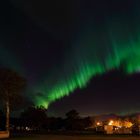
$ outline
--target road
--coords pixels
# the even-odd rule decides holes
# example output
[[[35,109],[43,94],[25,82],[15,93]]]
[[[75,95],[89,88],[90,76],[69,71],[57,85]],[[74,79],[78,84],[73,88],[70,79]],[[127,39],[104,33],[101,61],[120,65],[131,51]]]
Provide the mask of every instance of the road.
[[[33,135],[35,136],[23,137],[10,138],[9,140],[140,140],[140,137],[120,136],[71,136],[55,135]]]

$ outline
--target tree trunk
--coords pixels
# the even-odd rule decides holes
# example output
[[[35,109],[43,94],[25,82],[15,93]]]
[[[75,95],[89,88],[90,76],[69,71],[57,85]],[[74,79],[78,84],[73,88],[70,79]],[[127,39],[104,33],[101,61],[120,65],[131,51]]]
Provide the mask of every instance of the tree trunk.
[[[9,123],[10,125],[10,113],[9,100],[7,100],[6,103],[6,131],[9,132],[10,127]]]

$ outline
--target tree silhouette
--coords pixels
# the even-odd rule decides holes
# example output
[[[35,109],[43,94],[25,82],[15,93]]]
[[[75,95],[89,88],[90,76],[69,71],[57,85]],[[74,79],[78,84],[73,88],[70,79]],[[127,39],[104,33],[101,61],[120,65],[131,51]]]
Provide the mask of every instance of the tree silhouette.
[[[20,103],[22,98],[21,94],[19,94],[24,88],[26,84],[26,80],[22,77],[16,72],[12,70],[4,68],[1,68],[0,71],[0,97],[2,98],[0,98],[6,105],[6,129],[9,133],[9,128],[10,112],[10,108],[16,106]]]
[[[36,130],[39,129],[41,129],[44,124],[46,123],[47,117],[46,111],[48,111],[43,107],[29,107],[21,113],[20,118],[23,120],[24,124],[25,125],[30,127]]]
[[[65,123],[67,131],[68,130],[73,130],[77,129],[77,125],[79,121],[79,117],[80,119],[79,114],[76,110],[72,110],[66,113],[66,118]]]
[[[75,110],[74,109],[66,113],[66,117],[69,119],[78,119],[79,117],[79,113]]]

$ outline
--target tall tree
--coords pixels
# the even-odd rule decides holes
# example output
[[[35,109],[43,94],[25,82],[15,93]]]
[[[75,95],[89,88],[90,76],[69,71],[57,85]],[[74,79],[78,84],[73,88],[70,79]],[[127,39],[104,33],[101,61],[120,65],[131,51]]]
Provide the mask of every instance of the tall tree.
[[[17,106],[18,106],[18,105],[21,101],[22,97],[20,93],[24,88],[26,84],[26,80],[16,72],[12,70],[4,68],[1,68],[0,71],[0,97],[2,98],[0,98],[6,105],[6,129],[9,133],[9,129],[10,125],[9,127],[10,113],[10,107]]]
[[[77,122],[79,122],[80,117],[78,112],[76,110],[72,110],[68,112],[67,111],[66,116],[65,123],[67,131],[68,130],[73,130],[77,129]]]

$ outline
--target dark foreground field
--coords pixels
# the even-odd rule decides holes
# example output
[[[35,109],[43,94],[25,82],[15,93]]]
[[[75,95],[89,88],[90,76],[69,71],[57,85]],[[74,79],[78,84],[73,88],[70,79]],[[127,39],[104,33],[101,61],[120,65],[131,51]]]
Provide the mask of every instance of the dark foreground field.
[[[55,135],[33,135],[35,136],[21,137],[17,137],[11,138],[8,140],[140,140],[140,137],[126,136],[71,136]]]

